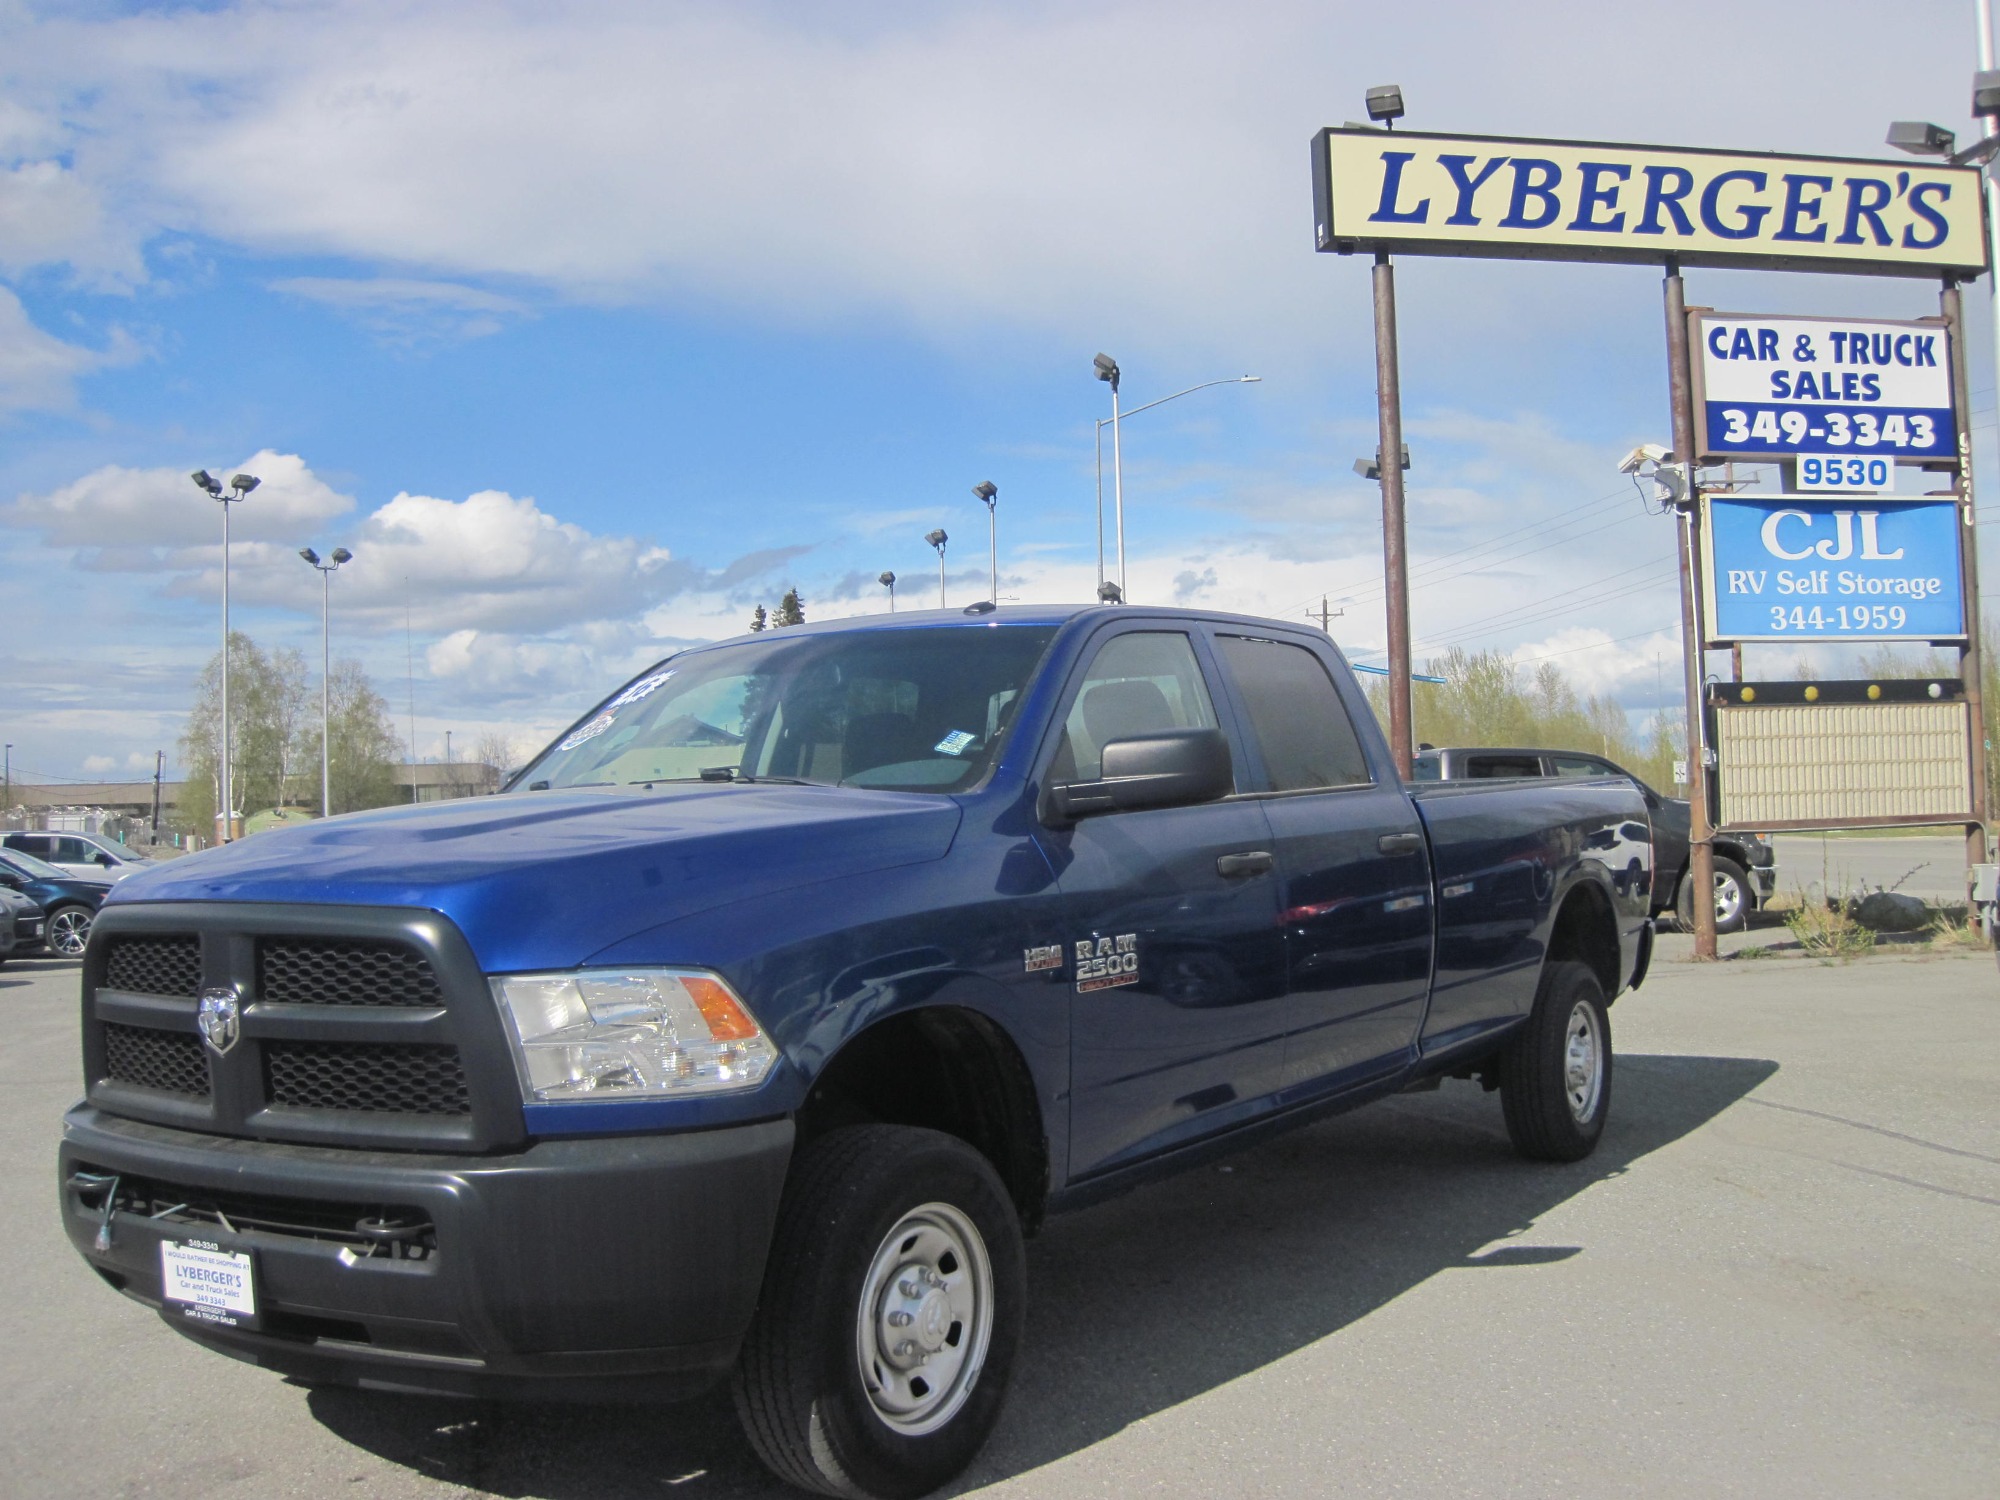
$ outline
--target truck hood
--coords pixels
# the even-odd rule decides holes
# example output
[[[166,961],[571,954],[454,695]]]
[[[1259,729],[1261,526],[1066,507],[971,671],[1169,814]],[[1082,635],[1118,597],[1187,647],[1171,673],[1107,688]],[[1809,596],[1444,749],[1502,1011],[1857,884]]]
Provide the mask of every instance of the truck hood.
[[[768,784],[687,784],[649,790],[595,789],[514,794],[382,809],[260,834],[141,872],[113,888],[110,904],[222,900],[420,907],[441,912],[459,927],[487,972],[571,967],[640,932],[691,914],[809,884],[939,859],[949,850],[962,814],[956,802],[944,796]]]

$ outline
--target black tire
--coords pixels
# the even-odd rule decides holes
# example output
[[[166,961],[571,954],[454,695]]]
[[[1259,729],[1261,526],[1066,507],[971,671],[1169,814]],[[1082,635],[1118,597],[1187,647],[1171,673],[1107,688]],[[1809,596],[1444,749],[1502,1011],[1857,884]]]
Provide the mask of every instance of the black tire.
[[[758,1304],[735,1371],[733,1389],[738,1417],[755,1451],[779,1478],[803,1489],[836,1495],[912,1500],[950,1481],[974,1458],[999,1417],[1019,1342],[1025,1298],[1025,1258],[1019,1216],[991,1165],[964,1142],[936,1131],[867,1124],[835,1130],[803,1147],[793,1162]],[[935,1263],[946,1279],[925,1282],[932,1270],[906,1229],[942,1208],[943,1237],[977,1231],[954,1273],[951,1253]],[[987,1261],[988,1305],[945,1328],[944,1299],[976,1286],[980,1251]],[[945,1390],[924,1389],[929,1361],[947,1362],[958,1359]],[[926,1354],[888,1324],[900,1316],[910,1335],[933,1341]],[[906,1414],[887,1410],[899,1399],[937,1402]],[[883,1364],[894,1355],[923,1358],[923,1369]],[[883,1269],[914,1253],[918,1257],[881,1280]]]
[[[1735,860],[1718,854],[1712,857],[1718,913],[1716,927],[1717,933],[1730,933],[1742,930],[1747,926],[1748,914],[1754,903],[1751,883],[1746,870]],[[1676,904],[1677,921],[1684,931],[1692,932],[1694,924],[1694,883],[1691,867],[1680,882]]]
[[[75,959],[82,956],[94,917],[92,909],[81,904],[69,903],[50,908],[44,928],[45,946],[52,956]]]
[[[1533,1160],[1572,1162],[1590,1156],[1602,1134],[1610,1105],[1613,1068],[1611,1035],[1602,987],[1593,971],[1578,962],[1552,962],[1546,966],[1529,1020],[1509,1039],[1499,1058],[1503,1110],[1509,1137],[1519,1154]],[[1585,1043],[1595,1051],[1589,1087],[1581,1087],[1572,1066],[1572,1033],[1580,1027],[1590,1033]]]

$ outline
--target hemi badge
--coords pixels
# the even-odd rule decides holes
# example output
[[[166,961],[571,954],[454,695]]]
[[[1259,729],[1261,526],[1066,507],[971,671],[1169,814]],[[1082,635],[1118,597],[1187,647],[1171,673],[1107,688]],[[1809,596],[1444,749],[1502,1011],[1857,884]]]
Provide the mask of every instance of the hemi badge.
[[[1421,894],[1396,898],[1385,902],[1384,908],[1385,912],[1393,913],[1411,910],[1422,907],[1425,903],[1425,899]]]
[[[1064,962],[1064,952],[1061,944],[1024,948],[1024,972],[1032,973],[1060,969]]]
[[[1440,893],[1443,898],[1448,899],[1467,894],[1473,891],[1476,882],[1467,881],[1444,886]]]

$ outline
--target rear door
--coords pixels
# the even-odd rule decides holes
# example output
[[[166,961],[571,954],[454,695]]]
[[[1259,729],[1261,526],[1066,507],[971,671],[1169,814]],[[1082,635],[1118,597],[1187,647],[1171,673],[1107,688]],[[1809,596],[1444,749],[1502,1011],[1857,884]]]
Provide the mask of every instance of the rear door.
[[[1326,659],[1302,642],[1214,628],[1213,646],[1231,684],[1253,756],[1251,785],[1270,824],[1281,884],[1280,904],[1287,959],[1291,1032],[1285,1066],[1288,1086],[1306,1093],[1332,1082],[1353,1081],[1402,1062],[1415,1044],[1430,986],[1433,917],[1429,858],[1415,808],[1399,783],[1372,775],[1352,715],[1369,712],[1364,702],[1345,703]]]
[[[1038,830],[1062,891],[1062,960],[1072,996],[1071,1177],[1081,1177],[1164,1150],[1229,1124],[1281,1085],[1285,1026],[1284,966],[1269,827],[1258,801],[1232,797],[1212,804],[1095,814],[1066,829]],[[1106,742],[1168,729],[1233,726],[1225,721],[1200,642],[1183,628],[1130,628],[1099,635],[1068,688],[1061,730],[1046,752],[1044,781],[1095,780]]]

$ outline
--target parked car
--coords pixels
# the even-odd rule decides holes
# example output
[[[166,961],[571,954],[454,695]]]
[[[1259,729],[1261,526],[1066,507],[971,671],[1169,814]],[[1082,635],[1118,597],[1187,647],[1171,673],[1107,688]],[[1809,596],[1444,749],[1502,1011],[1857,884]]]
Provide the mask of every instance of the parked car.
[[[41,907],[24,895],[0,884],[0,962],[8,957],[21,956],[41,946],[43,938],[44,914]]]
[[[1028,1295],[1023,1240],[1045,1217],[1327,1113],[1459,1076],[1483,1079],[1523,1156],[1572,1163],[1595,1148],[1614,1095],[1609,1003],[1645,975],[1652,840],[1643,798],[1626,780],[1406,786],[1347,664],[1324,633],[1281,622],[1160,608],[975,607],[803,625],[682,651],[606,698],[494,797],[386,808],[269,832],[161,866],[112,890],[84,959],[80,990],[85,1098],[64,1119],[59,1171],[65,1231],[107,1282],[208,1347],[317,1383],[546,1400],[685,1396],[730,1381],[749,1445],[783,1478],[824,1493],[910,1500],[956,1475],[999,1415]],[[1177,1316],[1194,1328],[1236,1316],[1190,1283]],[[1273,1308],[1300,1294],[1280,1274],[1262,1294]],[[1434,1186],[1488,1192],[1455,1172]]]
[[[66,874],[95,881],[117,881],[151,867],[154,861],[135,853],[123,845],[97,836],[63,832],[11,832],[0,837],[0,846],[29,856],[54,866]]]
[[[111,887],[110,881],[79,878],[16,850],[0,848],[0,884],[24,895],[47,913],[39,945],[63,957],[76,958],[82,956],[97,911]]]
[[[1619,776],[1631,782],[1645,798],[1653,830],[1657,868],[1652,900],[1655,915],[1672,909],[1683,928],[1692,927],[1694,887],[1687,880],[1692,811],[1686,799],[1664,797],[1626,769],[1604,757],[1581,752],[1520,748],[1455,747],[1443,748],[1425,746],[1415,758],[1413,770],[1416,781],[1558,777]],[[1746,925],[1749,912],[1772,898],[1776,885],[1775,852],[1767,834],[1731,833],[1714,837],[1716,930],[1733,933]]]

